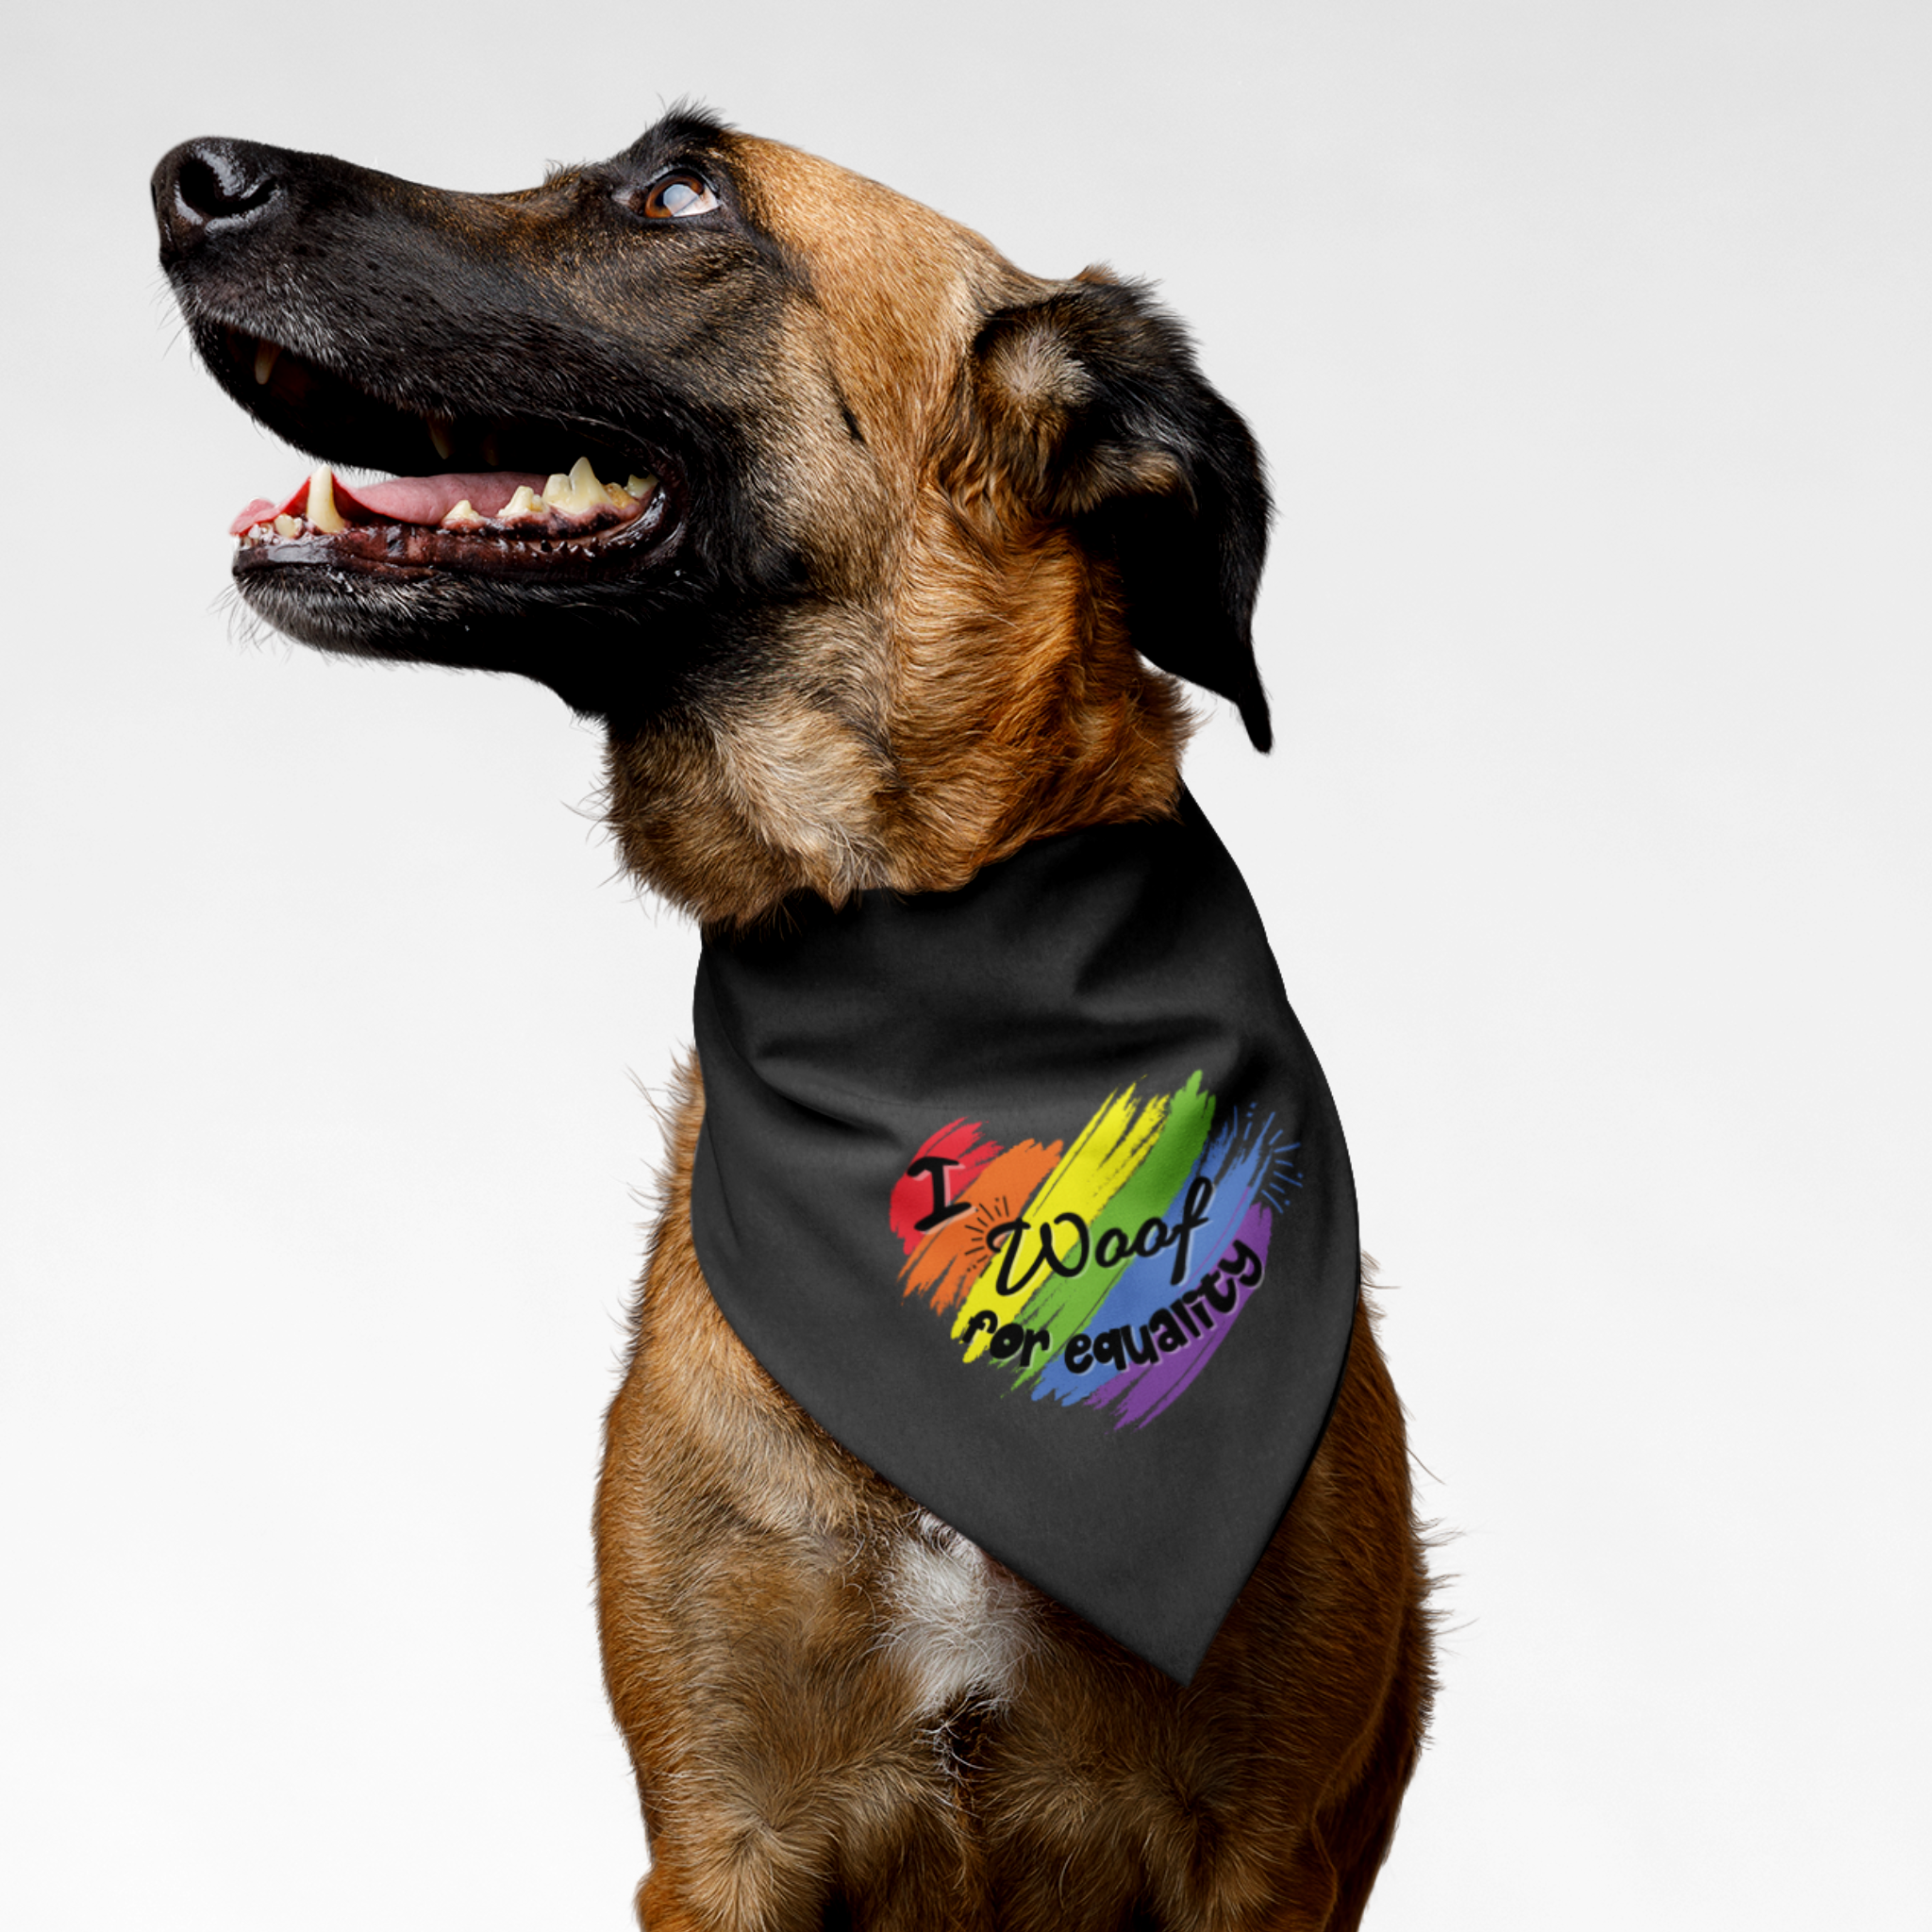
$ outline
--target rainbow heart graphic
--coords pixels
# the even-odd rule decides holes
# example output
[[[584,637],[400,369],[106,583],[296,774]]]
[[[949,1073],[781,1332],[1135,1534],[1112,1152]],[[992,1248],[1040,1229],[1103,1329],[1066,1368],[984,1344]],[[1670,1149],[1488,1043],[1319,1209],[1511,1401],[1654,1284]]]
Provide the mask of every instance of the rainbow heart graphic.
[[[1172,1406],[1201,1374],[1265,1280],[1272,1230],[1304,1180],[1292,1159],[1300,1146],[1249,1108],[1216,1125],[1216,1102],[1196,1073],[1176,1091],[1138,1097],[1132,1086],[1109,1095],[1070,1142],[1022,1140],[1009,1146],[983,1138],[982,1124],[955,1119],[922,1143],[891,1191],[890,1223],[906,1248],[902,1288],[946,1319],[964,1363],[987,1362],[1037,1400],[1096,1407],[1119,1426],[1146,1424]]]

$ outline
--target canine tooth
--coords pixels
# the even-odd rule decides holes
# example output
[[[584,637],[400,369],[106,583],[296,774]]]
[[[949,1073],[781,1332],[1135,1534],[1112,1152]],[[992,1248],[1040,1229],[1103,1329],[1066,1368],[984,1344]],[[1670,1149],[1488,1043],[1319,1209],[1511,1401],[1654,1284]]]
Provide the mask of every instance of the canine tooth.
[[[502,468],[499,452],[498,440],[493,431],[483,436],[480,441],[480,451],[488,467],[493,469]]]
[[[605,499],[604,488],[588,458],[579,458],[573,466],[568,478],[572,495],[572,508],[585,511],[599,506]]]
[[[449,460],[453,455],[454,447],[450,423],[445,419],[431,417],[426,419],[426,426],[430,441],[438,456],[444,460]]]
[[[346,528],[347,524],[338,511],[334,499],[332,473],[327,466],[319,466],[311,475],[307,502],[307,519],[315,528],[325,534],[335,534]]]
[[[279,345],[262,339],[258,344],[253,370],[255,383],[258,386],[264,386],[268,383],[275,364],[281,351]]]
[[[441,527],[447,528],[472,524],[480,524],[483,520],[468,498],[459,501],[441,520]]]
[[[542,493],[542,501],[556,508],[570,508],[574,494],[571,476],[561,473],[554,473],[547,478]]]
[[[293,539],[301,533],[301,520],[286,514],[279,514],[274,520],[274,529],[285,539]]]
[[[543,505],[527,485],[520,485],[499,515],[502,520],[536,516],[541,513]]]

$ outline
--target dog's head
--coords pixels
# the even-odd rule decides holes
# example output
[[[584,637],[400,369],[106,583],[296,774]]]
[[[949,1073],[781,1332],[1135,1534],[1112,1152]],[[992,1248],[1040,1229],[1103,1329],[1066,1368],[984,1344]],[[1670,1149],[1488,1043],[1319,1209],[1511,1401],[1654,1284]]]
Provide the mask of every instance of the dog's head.
[[[622,154],[509,195],[448,194],[317,156],[208,139],[172,152],[154,176],[164,262],[205,362],[245,409],[324,462],[391,474],[382,485],[317,481],[238,519],[237,581],[252,608],[291,636],[331,650],[525,674],[609,727],[616,825],[640,875],[710,918],[752,915],[793,889],[941,888],[1044,830],[1166,809],[1186,714],[1162,669],[1234,700],[1258,747],[1271,734],[1248,629],[1265,543],[1267,499],[1252,438],[1198,373],[1184,335],[1138,288],[1093,270],[1066,282],[1024,275],[976,235],[864,178],[689,112],[674,112]]]

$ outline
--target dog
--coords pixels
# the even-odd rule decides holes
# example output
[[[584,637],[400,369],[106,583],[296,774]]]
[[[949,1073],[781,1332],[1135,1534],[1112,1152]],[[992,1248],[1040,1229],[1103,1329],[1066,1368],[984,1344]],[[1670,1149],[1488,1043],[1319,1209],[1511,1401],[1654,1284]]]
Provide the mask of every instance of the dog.
[[[1043,840],[1174,817],[1191,712],[1176,677],[1232,699],[1260,749],[1271,730],[1249,633],[1269,509],[1255,443],[1146,290],[1098,268],[1055,281],[1021,273],[977,235],[866,178],[679,107],[621,154],[508,194],[443,193],[320,156],[208,138],[172,151],[153,177],[163,262],[202,360],[237,403],[305,452],[392,479],[349,484],[325,466],[285,501],[258,500],[236,520],[240,594],[267,624],[326,651],[525,675],[607,730],[609,823],[628,871],[714,935],[763,931],[796,905],[954,891]],[[1350,1928],[1359,1921],[1421,1746],[1432,1691],[1426,1564],[1412,1508],[1404,1422],[1362,1299],[1321,1444],[1208,1655],[1184,1685],[1034,1588],[843,1448],[755,1361],[708,1289],[691,1226],[705,1070],[678,1073],[663,1188],[595,1506],[600,1618],[608,1694],[633,1760],[653,1859],[636,1904],[648,1932]]]

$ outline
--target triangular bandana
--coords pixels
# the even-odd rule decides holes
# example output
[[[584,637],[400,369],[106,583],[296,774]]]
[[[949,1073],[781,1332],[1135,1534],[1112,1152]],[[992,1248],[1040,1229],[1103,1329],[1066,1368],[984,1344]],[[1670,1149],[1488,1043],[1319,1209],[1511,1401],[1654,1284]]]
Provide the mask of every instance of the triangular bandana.
[[[707,938],[698,974],[694,1024],[707,1100],[691,1195],[696,1254],[722,1312],[764,1368],[833,1438],[990,1555],[1179,1681],[1190,1679],[1285,1510],[1318,1443],[1345,1360],[1359,1271],[1354,1193],[1341,1130],[1318,1063],[1287,1002],[1260,920],[1238,870],[1191,796],[1174,822],[1092,828],[1035,843],[951,893],[867,894],[840,911],[810,896],[791,903],[783,930],[749,939]]]

